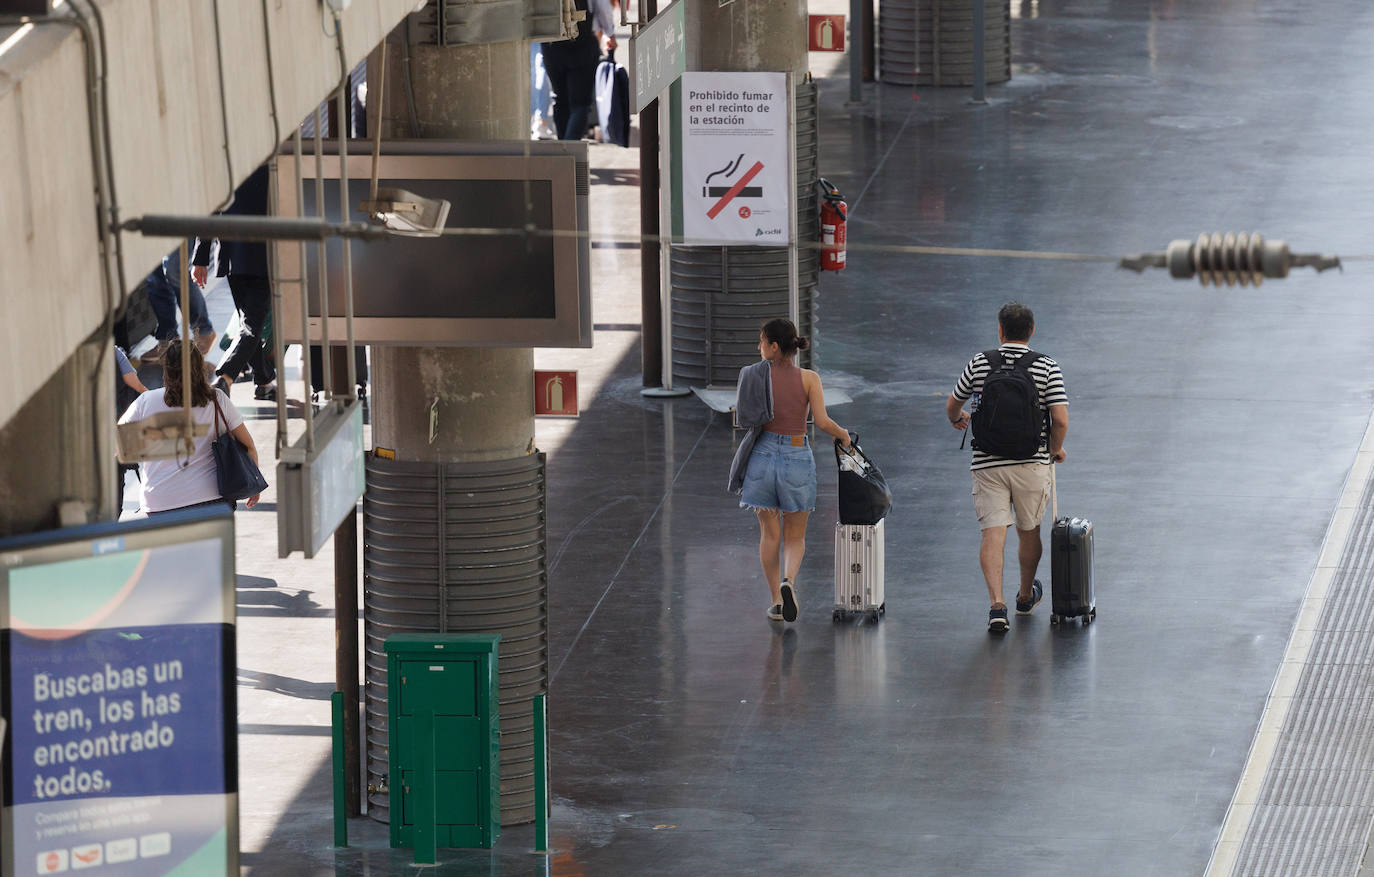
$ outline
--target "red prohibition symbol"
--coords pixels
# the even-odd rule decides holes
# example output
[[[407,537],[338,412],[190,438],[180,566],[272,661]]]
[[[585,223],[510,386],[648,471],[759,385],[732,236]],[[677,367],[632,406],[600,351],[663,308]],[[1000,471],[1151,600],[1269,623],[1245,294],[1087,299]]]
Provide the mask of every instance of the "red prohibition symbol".
[[[746,205],[740,207],[738,211],[738,215],[742,218],[746,219],[750,217],[751,213],[750,208]]]

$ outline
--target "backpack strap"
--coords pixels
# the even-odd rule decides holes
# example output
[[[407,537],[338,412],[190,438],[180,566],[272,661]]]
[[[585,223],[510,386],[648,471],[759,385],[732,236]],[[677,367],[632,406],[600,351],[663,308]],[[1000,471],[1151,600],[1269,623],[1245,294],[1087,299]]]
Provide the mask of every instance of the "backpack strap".
[[[1006,363],[1000,348],[982,352],[990,368],[990,373],[998,371],[1006,365]]]
[[[1027,371],[1037,362],[1044,357],[1044,354],[1036,352],[1032,350],[1029,350],[1017,359],[1013,365],[1014,368],[1020,368]]]

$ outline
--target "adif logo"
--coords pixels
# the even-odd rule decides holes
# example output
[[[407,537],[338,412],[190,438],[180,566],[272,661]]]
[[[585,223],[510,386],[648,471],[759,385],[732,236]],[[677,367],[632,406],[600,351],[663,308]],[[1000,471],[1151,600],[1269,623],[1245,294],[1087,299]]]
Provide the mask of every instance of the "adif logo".
[[[782,228],[777,228],[767,230],[760,228],[756,228],[756,237],[768,235],[770,236],[782,234]]]

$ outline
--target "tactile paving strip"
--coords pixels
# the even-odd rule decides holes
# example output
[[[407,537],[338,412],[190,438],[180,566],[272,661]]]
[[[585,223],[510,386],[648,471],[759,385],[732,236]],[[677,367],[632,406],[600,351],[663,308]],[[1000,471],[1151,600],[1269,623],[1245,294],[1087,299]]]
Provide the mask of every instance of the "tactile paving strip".
[[[1374,477],[1366,479],[1339,561],[1332,576],[1284,720],[1232,873],[1236,875],[1300,875],[1353,877],[1359,870],[1374,816],[1374,492]]]

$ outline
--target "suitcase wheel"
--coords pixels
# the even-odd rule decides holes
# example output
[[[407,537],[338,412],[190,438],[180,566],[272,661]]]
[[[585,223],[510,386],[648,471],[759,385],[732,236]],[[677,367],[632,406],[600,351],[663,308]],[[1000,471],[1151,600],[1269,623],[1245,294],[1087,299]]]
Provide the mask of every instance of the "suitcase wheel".
[[[1056,614],[1051,614],[1049,618],[1051,626],[1058,626],[1060,622],[1060,617]]]
[[[878,607],[877,614],[880,616],[885,616],[885,602]]]
[[[845,620],[846,616],[845,610],[837,608],[832,611],[832,621],[837,622]]]

